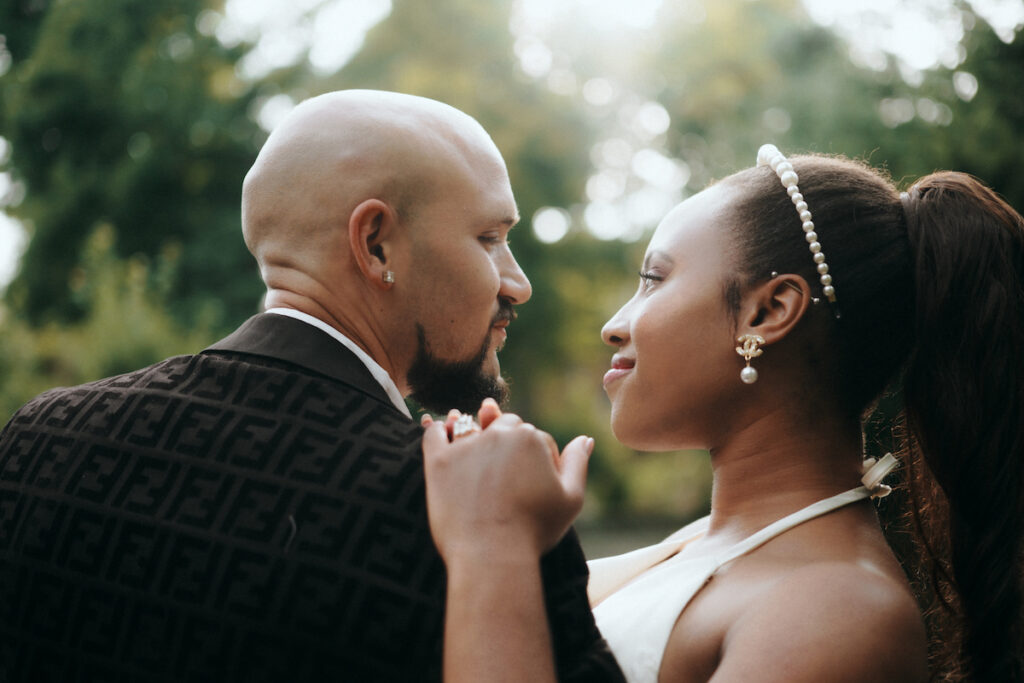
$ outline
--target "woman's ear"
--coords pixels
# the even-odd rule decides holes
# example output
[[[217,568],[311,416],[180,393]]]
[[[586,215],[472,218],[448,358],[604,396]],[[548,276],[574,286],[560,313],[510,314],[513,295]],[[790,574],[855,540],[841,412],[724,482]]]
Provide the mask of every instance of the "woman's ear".
[[[397,229],[397,214],[388,204],[378,199],[367,199],[356,206],[349,217],[348,230],[349,246],[359,269],[368,282],[373,286],[382,289],[389,289],[394,281],[394,265],[391,261],[393,240]]]
[[[770,280],[754,288],[744,297],[738,322],[737,335],[756,334],[764,338],[766,344],[773,344],[784,338],[802,318],[812,301],[810,289],[803,277],[793,274],[774,275]]]

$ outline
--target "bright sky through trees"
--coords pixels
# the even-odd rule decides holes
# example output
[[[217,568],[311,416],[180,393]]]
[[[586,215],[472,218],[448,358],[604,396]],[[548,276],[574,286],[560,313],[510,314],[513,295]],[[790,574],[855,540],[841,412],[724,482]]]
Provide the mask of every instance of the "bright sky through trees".
[[[360,48],[367,31],[390,15],[392,0],[296,0],[287,4],[274,0],[226,0],[224,16],[208,11],[198,19],[226,45],[250,40],[255,46],[237,67],[241,76],[254,79],[307,57],[316,73],[327,74],[340,69]],[[959,43],[964,32],[964,18],[951,0],[845,0],[801,0],[811,18],[846,40],[852,61],[863,67],[885,69],[887,53],[897,57],[902,77],[910,84],[920,80],[922,71],[940,65],[954,69],[964,57]],[[669,126],[668,112],[655,102],[640,103],[630,125],[640,142],[635,150],[622,148],[621,138],[611,137],[594,148],[595,171],[587,183],[584,222],[592,233],[601,238],[638,238],[649,224],[678,200],[691,172],[682,161],[666,156],[655,141]],[[578,32],[641,37],[656,24],[665,0],[518,0],[511,28],[516,37],[516,56],[525,75],[544,80],[553,91],[579,92],[587,102],[597,107],[616,96],[613,83],[598,77],[577,83],[574,74],[553,64],[567,16]],[[1008,43],[1024,22],[1024,0],[969,0],[971,7]],[[0,210],[0,290],[12,278],[26,241],[24,230]],[[625,221],[608,198],[622,195],[623,176],[602,170],[602,161],[629,154],[628,172],[644,184],[631,194],[631,221]],[[569,217],[563,209],[547,208],[536,217],[538,239],[555,242],[567,233]],[[262,128],[270,130],[295,103],[283,93],[268,99],[257,117]],[[16,202],[21,189],[8,174],[0,171],[0,207]],[[960,72],[954,80],[959,96],[969,100],[978,86],[972,75]],[[692,14],[694,23],[702,21],[705,5],[699,0],[672,0]],[[897,102],[881,109],[881,115],[898,118],[905,115]],[[788,127],[787,113],[780,110],[774,114],[779,126]],[[0,73],[6,70],[3,45],[0,40]],[[0,163],[6,155],[6,142],[0,137]]]

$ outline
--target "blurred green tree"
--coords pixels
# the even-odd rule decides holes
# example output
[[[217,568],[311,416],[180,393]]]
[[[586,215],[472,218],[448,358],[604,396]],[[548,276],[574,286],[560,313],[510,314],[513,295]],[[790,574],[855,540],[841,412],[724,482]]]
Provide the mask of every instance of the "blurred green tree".
[[[894,57],[883,60],[883,69],[860,66],[850,58],[850,47],[832,32],[811,22],[799,0],[760,0],[756,2],[706,2],[688,0],[664,4],[653,29],[597,31],[578,13],[568,13],[538,37],[553,51],[552,64],[572,71],[577,84],[601,80],[609,93],[604,100],[574,99],[600,137],[628,150],[612,172],[629,174],[616,201],[627,205],[637,184],[635,162],[644,146],[682,161],[689,176],[685,193],[697,192],[710,182],[753,163],[758,146],[771,140],[790,152],[841,153],[883,167],[904,183],[938,168],[954,168],[979,175],[1019,207],[1024,207],[1022,165],[1015,132],[1023,127],[1021,98],[1006,95],[1020,85],[1024,68],[1021,38],[1007,44],[964,6],[966,61],[954,69],[938,68],[924,74],[921,83],[907,83]],[[607,408],[598,383],[610,353],[595,336],[601,324],[629,295],[643,242],[612,242],[609,250],[582,234],[532,253],[529,273],[539,285],[529,309],[547,299],[562,309],[549,319],[559,327],[540,328],[555,346],[545,349],[545,360],[554,361],[543,371],[532,371],[541,363],[533,356],[527,369],[512,367],[518,393],[526,386],[532,418],[565,439],[582,429],[599,437],[595,487],[608,513],[620,505],[632,510],[696,512],[707,496],[706,478],[674,476],[681,471],[707,471],[684,453],[638,459],[616,444],[607,430]],[[663,135],[640,140],[629,124],[644,101],[660,102],[672,123]],[[586,198],[570,202],[579,228]],[[596,159],[586,173],[599,171],[602,162]]]
[[[86,312],[74,296],[72,286],[85,238],[99,224],[111,225],[119,255],[153,257],[172,244],[181,249],[180,269],[167,304],[184,320],[203,310],[223,326],[255,310],[261,289],[251,260],[239,238],[240,181],[264,136],[248,113],[257,89],[236,77],[234,65],[246,46],[226,47],[213,36],[217,16],[207,0],[55,2],[15,0],[2,6],[0,17],[13,64],[0,79],[0,134],[12,144],[11,169],[27,190],[24,202],[7,210],[29,228],[31,239],[19,273],[5,297],[15,313],[34,323],[77,320]]]
[[[600,349],[599,330],[609,302],[619,298],[623,277],[631,272],[620,244],[598,241],[581,234],[552,246],[540,243],[531,230],[531,217],[543,206],[567,207],[579,203],[590,164],[590,150],[597,137],[593,120],[574,97],[555,93],[519,69],[509,25],[513,2],[509,0],[480,3],[473,0],[450,0],[430,4],[411,0],[394,0],[391,17],[370,31],[361,50],[337,73],[318,80],[311,76],[301,95],[343,88],[382,88],[435,98],[470,113],[488,130],[505,158],[523,222],[511,235],[513,250],[532,283],[534,294],[510,329],[510,342],[501,355],[502,367],[512,382],[511,408],[551,430],[562,443],[581,432],[607,434],[607,410],[598,372],[579,362],[581,336],[588,339],[584,346]],[[619,472],[603,466],[606,459],[597,457],[590,477],[596,499],[622,501],[629,497]],[[609,434],[600,448],[615,444]],[[610,286],[614,295],[603,294]]]
[[[169,356],[192,352],[206,345],[214,334],[211,320],[198,317],[185,326],[168,313],[165,304],[180,253],[170,247],[151,261],[139,257],[119,258],[116,253],[113,225],[102,224],[83,240],[75,297],[89,314],[74,323],[47,322],[37,327],[16,318],[4,318],[0,327],[0,419],[3,423],[30,397],[55,386],[70,386],[130,371]]]
[[[514,26],[517,0],[392,0],[391,14],[368,33],[360,51],[337,73],[323,75],[302,62],[250,81],[239,77],[234,66],[250,46],[227,46],[216,36],[221,0],[55,2],[48,0],[13,0],[0,6],[0,65],[9,52],[10,69],[0,68],[0,135],[12,143],[9,169],[28,191],[22,204],[7,209],[28,226],[33,236],[18,279],[8,289],[0,332],[0,410],[8,411],[48,385],[82,381],[197,348],[254,311],[262,287],[239,235],[238,203],[242,178],[265,135],[253,119],[266,97],[281,92],[296,100],[328,90],[355,87],[397,90],[444,100],[476,117],[492,135],[507,160],[523,223],[512,235],[513,248],[534,285],[534,297],[513,326],[501,362],[513,381],[512,407],[563,441],[583,431],[598,438],[589,513],[635,510],[686,515],[698,513],[708,494],[707,458],[687,452],[638,459],[609,434],[607,402],[599,383],[611,353],[598,336],[601,325],[632,293],[644,239],[660,211],[648,210],[625,240],[599,240],[588,231],[587,208],[596,201],[588,183],[605,169],[624,178],[617,202],[637,200],[661,171],[639,178],[636,155],[675,162],[683,185],[668,185],[673,202],[752,162],[758,145],[771,140],[787,150],[840,153],[885,165],[896,178],[909,180],[939,167],[974,172],[1024,209],[1024,163],[1016,136],[1024,127],[1024,46],[1020,37],[1007,44],[964,6],[966,60],[955,68],[936,68],[909,84],[892,58],[877,70],[855,64],[844,41],[811,21],[799,0],[674,0],[663,4],[653,28],[594,28],[584,2],[529,40]],[[564,208],[572,219],[568,236],[554,244],[541,244],[530,227],[537,209],[548,206]],[[550,69],[524,69],[523,51],[539,41],[549,53]],[[643,111],[655,117],[647,132],[634,129]]]
[[[894,129],[893,135],[905,140],[906,165],[915,176],[946,168],[972,173],[1001,193],[1019,211],[1024,211],[1024,157],[1021,153],[1020,135],[1024,127],[1024,33],[1018,31],[1011,42],[1003,41],[988,24],[976,18],[976,23],[964,39],[966,59],[956,69],[938,69],[928,74],[922,89],[936,101],[950,107],[952,121],[942,133],[929,135],[929,127],[919,125],[907,131],[903,125]]]
[[[518,383],[513,398],[515,409],[528,411],[536,399],[530,388],[533,379],[559,370],[567,358],[554,333],[577,303],[562,295],[552,278],[553,270],[544,266],[555,261],[554,251],[540,244],[530,231],[530,218],[541,206],[567,206],[579,201],[589,165],[589,151],[595,136],[586,116],[572,98],[554,93],[526,76],[517,68],[509,26],[512,0],[496,0],[487,3],[465,0],[425,3],[414,0],[394,0],[391,16],[369,33],[361,50],[337,74],[309,82],[310,92],[349,88],[382,88],[435,98],[470,113],[488,130],[506,159],[523,224],[511,234],[513,249],[534,285],[534,299],[519,311],[520,317],[509,333],[520,341],[508,344],[502,360]],[[572,267],[562,259],[561,269]]]

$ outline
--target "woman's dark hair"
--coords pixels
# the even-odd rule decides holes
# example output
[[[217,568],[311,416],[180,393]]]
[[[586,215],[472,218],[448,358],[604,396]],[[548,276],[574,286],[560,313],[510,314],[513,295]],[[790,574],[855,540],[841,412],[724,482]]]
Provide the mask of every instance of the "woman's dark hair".
[[[917,589],[936,603],[925,607],[933,640],[933,675],[989,682],[1023,681],[1021,569],[1024,447],[1024,219],[990,189],[966,174],[943,172],[923,177],[901,196],[887,178],[861,163],[834,157],[800,156],[791,158],[833,277],[837,302],[817,304],[806,317],[816,333],[807,350],[824,380],[829,381],[847,414],[863,417],[890,382],[902,377],[904,452],[910,458],[912,511],[924,562],[904,561],[905,568],[927,567],[932,578],[924,591],[920,577],[910,576]],[[769,277],[772,271],[802,275],[818,297],[822,291],[793,203],[770,167],[748,169],[721,181],[740,189],[734,208],[740,272],[727,290],[727,298]]]

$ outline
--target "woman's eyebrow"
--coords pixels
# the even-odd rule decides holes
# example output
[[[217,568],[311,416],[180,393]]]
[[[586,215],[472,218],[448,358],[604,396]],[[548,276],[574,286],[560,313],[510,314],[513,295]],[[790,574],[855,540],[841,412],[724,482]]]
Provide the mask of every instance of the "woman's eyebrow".
[[[664,261],[666,265],[670,266],[674,265],[674,259],[665,252],[658,250],[647,253],[644,260],[643,265],[644,269],[650,268],[653,260]]]

